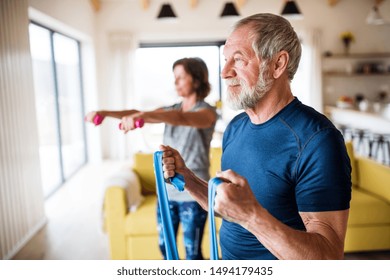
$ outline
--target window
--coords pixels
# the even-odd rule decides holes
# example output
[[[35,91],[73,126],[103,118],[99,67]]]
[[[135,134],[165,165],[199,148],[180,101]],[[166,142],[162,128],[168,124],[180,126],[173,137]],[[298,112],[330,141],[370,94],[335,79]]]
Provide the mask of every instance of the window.
[[[166,105],[170,105],[178,101],[178,97],[175,91],[174,82],[174,78],[172,68],[173,63],[177,60],[184,57],[199,57],[204,60],[207,65],[209,72],[209,79],[212,86],[211,92],[205,100],[213,105],[220,99],[220,80],[219,75],[220,71],[219,52],[219,45],[212,46],[195,46],[173,47],[143,47],[136,49],[135,69],[137,69],[135,76],[135,90],[137,93],[137,105],[147,110],[154,109]]]
[[[291,89],[294,95],[303,103],[307,105],[312,106],[310,98],[310,82],[312,78],[313,73],[310,73],[310,58],[309,54],[310,50],[309,46],[301,44],[302,51],[300,63],[294,78],[291,83]]]
[[[44,194],[46,198],[59,187],[87,161],[85,134],[83,118],[82,86],[79,42],[73,39],[31,22],[29,28],[31,52],[33,64],[34,86],[37,119],[39,134],[41,173]]]
[[[142,110],[152,110],[164,106],[174,104],[180,100],[175,91],[172,67],[173,63],[177,60],[184,57],[199,57],[204,60],[207,65],[209,72],[209,79],[212,87],[209,95],[205,100],[210,104],[214,106],[218,100],[223,100],[223,86],[220,75],[224,60],[222,53],[223,43],[210,43],[191,45],[172,45],[162,46],[142,45],[136,50],[135,59],[135,87],[136,94],[134,97],[136,106]],[[152,151],[157,149],[162,140],[162,136],[164,125],[155,125],[145,126],[142,131],[144,146],[146,146],[148,151]]]

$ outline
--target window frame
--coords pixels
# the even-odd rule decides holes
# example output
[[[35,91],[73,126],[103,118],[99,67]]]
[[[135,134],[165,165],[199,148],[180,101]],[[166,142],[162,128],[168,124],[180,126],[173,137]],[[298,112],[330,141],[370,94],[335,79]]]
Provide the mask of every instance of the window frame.
[[[68,38],[76,42],[77,46],[78,60],[78,70],[79,90],[80,94],[79,98],[80,111],[83,118],[85,114],[84,86],[83,81],[82,62],[81,41],[75,38],[61,32],[53,29],[34,20],[30,20],[29,25],[35,25],[48,31],[50,40],[50,63],[52,78],[55,102],[55,106],[57,141],[57,152],[59,157],[60,177],[59,183],[50,187],[50,191],[44,194],[46,200],[64,185],[65,181],[66,182],[84,166],[88,163],[89,160],[87,142],[87,137],[85,124],[82,117],[80,120],[81,124],[81,132],[83,144],[84,144],[83,159],[82,163],[71,173],[66,176],[64,170],[64,157],[62,149],[63,145],[63,139],[64,137],[61,132],[61,108],[59,100],[60,95],[59,92],[59,80],[57,68],[58,66],[55,60],[55,53],[54,38],[55,34]]]

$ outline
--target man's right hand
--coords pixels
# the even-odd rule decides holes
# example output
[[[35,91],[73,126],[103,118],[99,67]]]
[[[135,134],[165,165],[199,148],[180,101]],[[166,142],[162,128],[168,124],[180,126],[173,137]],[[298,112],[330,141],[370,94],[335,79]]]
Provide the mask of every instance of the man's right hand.
[[[187,168],[183,159],[178,151],[169,146],[161,145],[160,146],[160,150],[163,151],[163,162],[164,178],[167,179],[175,176],[176,172],[184,176],[184,172]]]

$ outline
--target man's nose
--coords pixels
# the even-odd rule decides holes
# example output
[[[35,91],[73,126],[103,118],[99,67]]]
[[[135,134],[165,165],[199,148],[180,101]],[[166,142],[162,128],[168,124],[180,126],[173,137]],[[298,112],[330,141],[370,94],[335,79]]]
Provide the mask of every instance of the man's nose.
[[[236,73],[233,68],[231,62],[227,61],[224,66],[221,72],[221,77],[222,79],[226,79],[234,77],[236,74]]]

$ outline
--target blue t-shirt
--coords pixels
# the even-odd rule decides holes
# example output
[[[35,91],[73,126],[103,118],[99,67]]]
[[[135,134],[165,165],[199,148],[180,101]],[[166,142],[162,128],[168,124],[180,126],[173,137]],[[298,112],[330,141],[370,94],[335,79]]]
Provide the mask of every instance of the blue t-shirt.
[[[242,113],[235,117],[228,126],[224,134],[223,141],[222,170],[231,169],[247,179],[250,186],[259,203],[272,215],[280,221],[297,230],[305,230],[304,224],[298,212],[312,212],[342,210],[348,209],[351,196],[351,169],[349,160],[342,135],[327,118],[313,109],[303,104],[296,98],[276,115],[265,123],[258,125],[253,124],[246,113]],[[220,241],[223,259],[277,259],[258,241],[255,236],[239,225],[223,220],[220,232]]]

